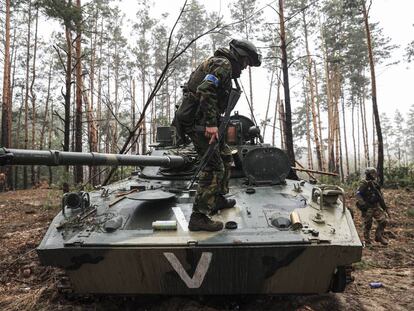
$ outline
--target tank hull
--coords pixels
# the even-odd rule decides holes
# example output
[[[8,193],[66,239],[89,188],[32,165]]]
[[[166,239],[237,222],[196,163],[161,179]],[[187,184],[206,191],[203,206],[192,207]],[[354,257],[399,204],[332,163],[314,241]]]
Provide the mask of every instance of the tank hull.
[[[169,247],[121,247],[117,248],[91,247],[80,247],[38,251],[42,263],[55,265],[60,261],[68,264],[65,268],[76,293],[112,294],[155,294],[188,295],[201,294],[205,295],[226,294],[300,294],[323,293],[329,291],[336,268],[348,265],[361,257],[361,247],[357,245],[353,246],[317,245],[258,245],[252,246],[245,245],[241,246],[201,247],[195,246],[173,248]],[[51,257],[54,262],[50,262]]]
[[[91,200],[98,208],[96,219],[110,215],[123,215],[123,226],[111,233],[90,225],[80,229],[59,229],[59,224],[65,219],[61,212],[56,216],[37,251],[42,264],[63,268],[69,276],[73,290],[78,293],[134,295],[135,294],[202,295],[229,294],[310,294],[344,290],[346,274],[342,273],[339,285],[335,283],[338,278],[337,271],[360,260],[362,253],[362,246],[350,214],[340,203],[320,210],[310,202],[312,185],[304,185],[300,196],[294,190],[294,182],[287,181],[286,185],[263,186],[255,187],[255,195],[247,194],[241,180],[236,179],[231,182],[232,189],[244,189],[232,195],[238,202],[236,207],[225,211],[213,217],[224,222],[232,220],[239,224],[236,230],[225,229],[215,233],[188,231],[193,198],[186,192],[177,195],[174,201],[144,202],[126,198],[112,206],[109,202],[117,202],[114,197],[102,198],[99,193],[91,193]],[[299,215],[304,227],[298,230],[275,227],[272,220],[280,217],[287,219],[293,210]],[[153,230],[150,224],[155,220],[177,220],[177,230]],[[126,184],[115,184],[113,189],[124,188]],[[314,218],[317,214],[324,218],[323,223]]]

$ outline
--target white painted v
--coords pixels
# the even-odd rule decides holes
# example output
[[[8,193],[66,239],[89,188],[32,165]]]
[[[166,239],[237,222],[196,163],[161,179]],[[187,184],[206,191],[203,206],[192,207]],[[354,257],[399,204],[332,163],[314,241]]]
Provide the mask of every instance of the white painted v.
[[[171,265],[181,278],[187,286],[189,288],[199,288],[202,284],[211,262],[212,256],[212,252],[203,252],[197,265],[196,269],[192,278],[188,275],[184,268],[174,253],[163,253]]]

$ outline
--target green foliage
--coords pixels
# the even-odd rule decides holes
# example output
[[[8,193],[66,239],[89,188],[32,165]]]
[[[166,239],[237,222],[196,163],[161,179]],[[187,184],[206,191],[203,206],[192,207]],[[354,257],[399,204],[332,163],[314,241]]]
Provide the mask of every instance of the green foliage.
[[[40,8],[44,9],[45,13],[49,16],[56,19],[61,20],[64,25],[68,28],[73,30],[76,29],[76,25],[81,23],[82,17],[82,13],[80,9],[73,5],[73,1],[59,0],[38,0],[37,3]]]
[[[251,40],[255,37],[260,30],[260,25],[263,20],[261,13],[252,15],[258,11],[257,0],[235,0],[230,6],[231,16],[234,21],[242,21],[234,25],[235,32],[244,37],[244,39]]]
[[[322,175],[318,178],[319,182],[319,183],[324,184],[337,185],[341,186],[342,184],[340,178],[336,177],[337,176]]]
[[[407,216],[412,217],[414,217],[414,208],[409,208],[407,211]]]
[[[206,31],[207,27],[207,13],[205,7],[203,3],[197,0],[193,0],[189,2],[184,14],[179,22],[179,38],[176,39],[182,42],[182,46],[187,45],[190,41],[199,36]],[[209,52],[209,48],[207,44],[203,41],[197,41],[196,43],[192,44],[184,57],[188,59],[188,63],[193,71],[197,67],[199,63],[207,57]]]
[[[231,36],[230,31],[227,29],[223,29],[219,32],[215,32],[209,35],[211,51],[213,54],[218,48],[227,46],[228,44],[229,39]],[[207,19],[207,28],[211,29],[212,28],[218,25],[222,26],[224,24],[224,20],[223,16],[216,12],[212,12],[208,14]]]
[[[414,163],[409,166],[393,166],[385,167],[384,172],[384,178],[385,176],[384,185],[386,187],[397,187],[414,186]]]
[[[358,173],[352,173],[348,175],[345,182],[346,189],[348,189],[354,191],[357,189],[362,178],[360,174]]]

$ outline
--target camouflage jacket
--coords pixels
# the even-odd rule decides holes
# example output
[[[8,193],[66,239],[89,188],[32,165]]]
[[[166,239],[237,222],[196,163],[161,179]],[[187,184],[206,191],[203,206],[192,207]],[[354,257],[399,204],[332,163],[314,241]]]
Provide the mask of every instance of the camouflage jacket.
[[[225,111],[228,101],[228,97],[232,87],[232,66],[230,61],[224,56],[214,56],[209,58],[199,65],[195,71],[191,75],[188,81],[187,86],[188,90],[195,95],[196,98],[199,102],[199,112],[197,116],[197,123],[208,126],[218,126],[219,116]],[[210,79],[205,78],[209,75]]]
[[[364,205],[372,206],[379,203],[381,199],[380,197],[381,193],[380,185],[375,181],[373,180],[362,180],[359,185],[359,187],[357,191],[356,196],[357,199],[359,204]]]

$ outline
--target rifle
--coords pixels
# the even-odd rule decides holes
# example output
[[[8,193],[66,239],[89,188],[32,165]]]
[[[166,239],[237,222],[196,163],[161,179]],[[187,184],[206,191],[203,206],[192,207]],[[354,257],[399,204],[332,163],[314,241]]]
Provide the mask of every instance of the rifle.
[[[386,204],[382,194],[373,183],[372,187],[374,190],[379,200],[380,207],[387,215],[391,220],[391,217],[388,210],[388,206]]]
[[[191,189],[199,173],[204,169],[224,137],[227,126],[230,120],[230,114],[240,97],[241,93],[240,87],[236,79],[234,79],[237,88],[232,88],[229,95],[228,102],[225,112],[224,116],[221,121],[218,131],[218,139],[214,143],[210,144],[207,150],[203,156],[200,160],[200,163],[196,169],[193,177],[186,189]]]

